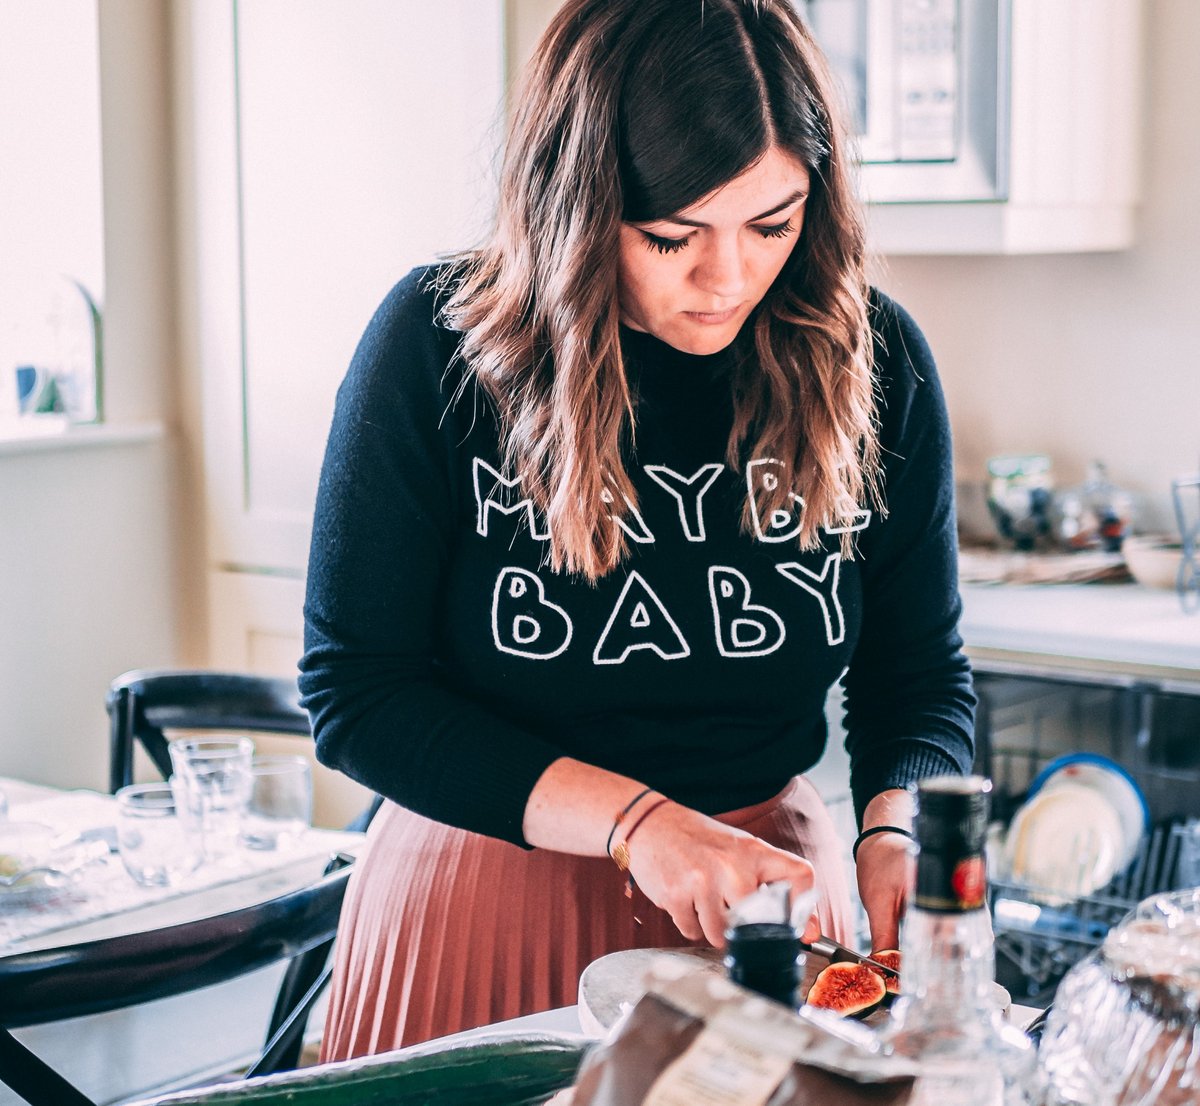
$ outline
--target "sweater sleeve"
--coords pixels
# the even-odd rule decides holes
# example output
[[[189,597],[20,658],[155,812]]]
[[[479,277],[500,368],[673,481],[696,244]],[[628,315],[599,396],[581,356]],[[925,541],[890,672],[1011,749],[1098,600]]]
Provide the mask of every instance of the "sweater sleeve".
[[[453,547],[456,433],[446,415],[450,392],[443,383],[455,336],[435,325],[428,281],[419,270],[395,287],[369,324],[338,394],[316,501],[305,606],[305,651],[299,667],[302,701],[311,717],[318,759],[397,803],[433,819],[526,846],[522,832],[524,808],[534,784],[560,751],[451,687],[434,658],[443,567]]]
[[[869,799],[886,789],[907,787],[922,777],[969,772],[973,758],[974,693],[958,627],[961,610],[957,576],[957,550],[950,429],[946,407],[930,349],[914,321],[901,307],[880,295],[876,319],[876,363],[881,385],[885,517],[876,517],[861,538],[863,605],[860,639],[844,680],[846,692],[846,746],[851,762],[851,788],[859,823]]]

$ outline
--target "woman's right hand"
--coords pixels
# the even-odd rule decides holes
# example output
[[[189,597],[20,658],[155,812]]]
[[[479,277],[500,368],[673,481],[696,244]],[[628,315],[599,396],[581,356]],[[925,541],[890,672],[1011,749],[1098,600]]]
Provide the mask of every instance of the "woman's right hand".
[[[742,830],[668,800],[648,815],[629,845],[630,873],[649,900],[668,912],[681,934],[690,940],[704,939],[716,948],[723,945],[728,907],[756,890],[762,884],[786,879],[796,894],[808,890],[814,883],[814,867],[801,857],[771,845]],[[812,941],[819,933],[814,914],[802,936]]]

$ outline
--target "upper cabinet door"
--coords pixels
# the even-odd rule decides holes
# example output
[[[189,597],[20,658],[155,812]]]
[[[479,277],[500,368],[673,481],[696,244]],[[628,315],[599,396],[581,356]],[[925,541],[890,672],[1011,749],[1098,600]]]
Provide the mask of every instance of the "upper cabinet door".
[[[495,156],[503,114],[503,4],[474,0],[240,0],[187,5],[177,15],[180,146],[186,347],[202,384],[209,564],[302,575],[305,567],[315,488],[337,388],[367,321],[390,287],[415,265],[478,241],[493,209]]]

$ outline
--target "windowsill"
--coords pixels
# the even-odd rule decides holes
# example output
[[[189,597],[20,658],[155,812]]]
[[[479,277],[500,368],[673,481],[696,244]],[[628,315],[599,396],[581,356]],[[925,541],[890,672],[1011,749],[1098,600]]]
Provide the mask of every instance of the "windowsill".
[[[165,435],[165,425],[158,421],[131,423],[76,424],[65,427],[57,424],[29,425],[6,423],[0,424],[0,457],[13,455],[104,446],[137,444],[161,440]]]

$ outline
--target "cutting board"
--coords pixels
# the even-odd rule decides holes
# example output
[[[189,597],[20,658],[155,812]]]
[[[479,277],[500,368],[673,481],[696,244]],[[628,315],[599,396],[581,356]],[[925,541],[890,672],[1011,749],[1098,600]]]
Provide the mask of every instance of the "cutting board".
[[[587,967],[580,978],[578,1003],[580,1023],[584,1032],[597,1037],[605,1036],[627,1007],[636,1003],[643,993],[643,979],[651,963],[660,957],[675,961],[697,971],[724,975],[722,953],[712,948],[697,949],[656,949],[620,951],[599,958]],[[799,994],[805,995],[816,977],[830,962],[824,957],[809,953]],[[879,1025],[886,1022],[888,1014],[887,1006],[881,1006],[864,1020],[867,1025]],[[996,984],[997,999],[1006,1015],[1011,1003],[1010,996],[1004,988]]]

